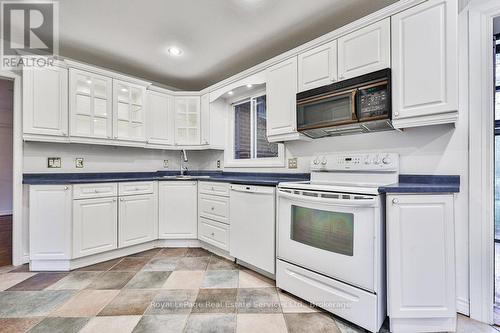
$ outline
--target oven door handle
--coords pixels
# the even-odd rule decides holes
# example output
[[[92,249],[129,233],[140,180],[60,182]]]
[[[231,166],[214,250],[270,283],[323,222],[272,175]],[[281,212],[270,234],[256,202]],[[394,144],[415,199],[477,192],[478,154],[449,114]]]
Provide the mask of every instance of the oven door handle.
[[[306,202],[319,203],[329,205],[341,206],[358,207],[377,207],[377,201],[375,197],[371,199],[337,199],[317,197],[289,193],[282,190],[278,188],[278,193],[279,197],[291,199]]]

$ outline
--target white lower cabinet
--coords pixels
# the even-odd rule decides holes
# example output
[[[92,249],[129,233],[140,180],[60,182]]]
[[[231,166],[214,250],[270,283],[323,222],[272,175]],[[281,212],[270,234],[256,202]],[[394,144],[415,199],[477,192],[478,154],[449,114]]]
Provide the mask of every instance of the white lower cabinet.
[[[118,240],[118,245],[120,248],[150,241],[157,239],[157,207],[155,194],[143,194],[141,195],[136,195],[120,197],[119,206]]]
[[[110,197],[106,198],[73,200],[73,258],[77,258],[112,250],[117,248],[117,234],[118,230],[117,201],[117,197]]]
[[[229,251],[229,225],[211,220],[206,218],[200,217],[198,228],[199,230],[199,239],[223,250]]]
[[[71,224],[71,207],[72,193],[71,186],[61,185],[30,185],[29,204],[29,215],[30,261],[39,260],[65,260],[71,258],[71,232],[72,228]]]
[[[387,268],[388,290],[388,310],[391,326],[391,332],[434,332],[455,331],[456,327],[455,257],[454,220],[454,198],[452,194],[436,195],[422,195],[388,195],[386,216],[387,230]]]
[[[159,183],[158,204],[159,202],[159,239],[197,239],[198,234],[197,231],[197,182],[189,181],[170,181]]]

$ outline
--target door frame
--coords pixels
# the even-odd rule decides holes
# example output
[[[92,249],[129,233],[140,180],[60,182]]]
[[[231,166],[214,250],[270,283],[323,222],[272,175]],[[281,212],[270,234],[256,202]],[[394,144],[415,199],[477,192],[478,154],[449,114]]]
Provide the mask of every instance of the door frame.
[[[468,22],[469,26],[468,50],[469,54],[469,109],[471,113],[469,121],[469,183],[470,187],[469,198],[469,259],[470,317],[489,324],[493,324],[494,288],[494,125],[494,109],[493,98],[494,84],[492,48],[493,24],[493,19],[500,15],[500,3],[496,0],[472,0],[469,6]]]
[[[12,261],[13,265],[19,265],[24,263],[23,245],[22,239],[23,229],[22,231],[23,221],[23,186],[22,182],[23,178],[23,151],[22,128],[22,96],[21,75],[15,72],[0,70],[0,79],[5,79],[13,81],[13,169],[13,196],[12,219]]]

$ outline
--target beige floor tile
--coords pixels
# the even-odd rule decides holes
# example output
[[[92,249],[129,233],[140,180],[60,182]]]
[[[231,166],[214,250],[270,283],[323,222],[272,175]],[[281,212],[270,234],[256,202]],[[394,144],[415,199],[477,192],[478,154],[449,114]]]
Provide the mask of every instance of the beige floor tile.
[[[312,307],[307,303],[289,294],[285,293],[281,291],[278,291],[278,294],[283,313],[309,313],[318,312],[318,310]]]
[[[110,301],[118,295],[119,290],[83,290],[69,300],[58,309],[51,314],[51,316],[66,317],[88,317],[97,315]]]
[[[87,324],[79,333],[130,333],[134,328],[137,324],[141,318],[141,316],[113,316],[109,317],[95,317],[90,320]]]
[[[204,277],[205,271],[173,271],[165,283],[162,288],[167,289],[198,289],[201,287]]]
[[[252,271],[248,270],[239,270],[239,283],[238,288],[263,288],[274,287],[275,285],[274,281],[270,279]]]
[[[0,269],[0,273],[6,273],[15,269],[19,267],[20,266],[16,266],[8,265],[6,266],[1,266]]]
[[[462,315],[458,315],[457,322],[457,329],[456,333],[472,333],[470,332],[479,333],[497,333],[500,331],[498,331],[494,328],[493,327],[483,323],[473,320],[468,317]]]
[[[282,314],[237,314],[237,333],[250,333],[254,332],[265,333],[286,333],[287,330],[284,318]]]
[[[44,319],[41,317],[36,317],[34,318],[8,318],[0,319],[0,333],[24,333]]]
[[[4,274],[0,274],[0,291],[3,291],[27,279],[35,275],[37,273],[6,273]]]

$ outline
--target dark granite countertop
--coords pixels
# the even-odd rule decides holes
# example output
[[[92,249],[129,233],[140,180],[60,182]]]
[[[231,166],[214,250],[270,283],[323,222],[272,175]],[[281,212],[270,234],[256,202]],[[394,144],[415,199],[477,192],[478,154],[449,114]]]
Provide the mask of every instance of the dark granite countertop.
[[[460,192],[460,176],[456,175],[400,175],[398,183],[385,186],[379,187],[379,193],[456,193]]]
[[[186,179],[167,178],[181,174],[179,172],[169,171],[159,171],[155,172],[122,172],[100,173],[49,173],[23,174],[23,183],[31,185],[79,184],[111,182],[155,181],[187,181],[200,180],[252,185],[276,186],[279,182],[310,180],[310,174],[306,173],[261,173],[239,172],[205,171],[191,171],[186,173],[192,178]]]

